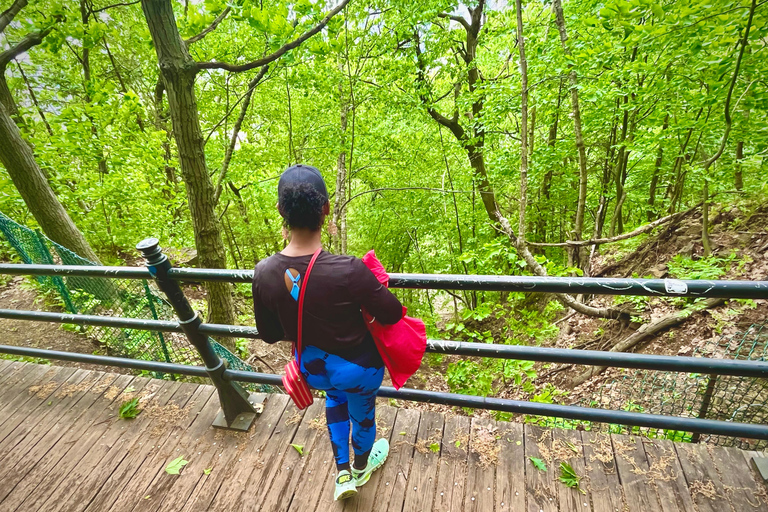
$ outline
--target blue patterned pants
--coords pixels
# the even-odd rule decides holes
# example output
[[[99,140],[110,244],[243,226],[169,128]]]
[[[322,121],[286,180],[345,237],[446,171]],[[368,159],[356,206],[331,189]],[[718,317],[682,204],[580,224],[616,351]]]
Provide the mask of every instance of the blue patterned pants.
[[[326,418],[335,460],[338,467],[349,463],[350,420],[351,422],[352,446],[356,457],[369,453],[376,437],[375,408],[376,394],[383,381],[384,368],[362,366],[336,355],[328,353],[314,346],[307,346],[302,349],[301,370],[310,387],[326,391]]]

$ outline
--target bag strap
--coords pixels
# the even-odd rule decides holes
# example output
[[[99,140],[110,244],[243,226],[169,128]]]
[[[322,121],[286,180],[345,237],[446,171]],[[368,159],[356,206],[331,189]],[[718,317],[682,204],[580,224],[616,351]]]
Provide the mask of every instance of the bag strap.
[[[298,303],[298,322],[296,351],[297,355],[297,362],[300,369],[300,363],[302,343],[303,313],[303,305],[306,286],[309,276],[314,264],[323,248],[318,248],[313,255],[309,263],[303,279],[301,281],[301,285]]]

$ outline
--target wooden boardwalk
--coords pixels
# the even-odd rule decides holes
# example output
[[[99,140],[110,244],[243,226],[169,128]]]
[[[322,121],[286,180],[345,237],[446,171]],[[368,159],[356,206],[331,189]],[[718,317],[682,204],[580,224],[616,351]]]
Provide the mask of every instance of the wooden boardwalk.
[[[213,387],[200,385],[0,360],[0,511],[242,511],[481,511],[572,512],[677,511],[721,512],[768,511],[765,487],[756,481],[747,461],[748,454],[739,450],[575,431],[545,430],[536,427],[382,406],[378,410],[379,434],[389,437],[392,447],[389,459],[355,498],[342,503],[333,503],[333,460],[324,424],[323,405],[319,400],[305,412],[298,412],[285,395],[268,395],[265,408],[249,433],[237,433],[213,429],[210,425],[219,408]],[[117,418],[118,405],[131,396],[141,396],[143,412],[133,421]],[[581,479],[582,493],[558,482],[560,461],[569,462]],[[165,473],[164,468],[179,455],[189,461],[178,476]],[[540,458],[547,463],[547,472],[535,469],[528,457]],[[303,457],[290,444],[303,446]]]

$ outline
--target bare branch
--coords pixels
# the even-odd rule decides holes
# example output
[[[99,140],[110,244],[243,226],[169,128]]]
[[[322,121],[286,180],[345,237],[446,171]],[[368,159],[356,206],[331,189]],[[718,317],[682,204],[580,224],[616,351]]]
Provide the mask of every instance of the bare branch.
[[[226,176],[235,146],[237,142],[242,123],[246,115],[254,89],[263,78],[268,70],[269,66],[264,66],[248,85],[249,89],[244,97],[241,108],[240,114],[234,125],[229,145],[227,148],[215,189],[213,201],[214,205],[218,203],[222,190],[222,185]]]
[[[538,247],[576,247],[594,245],[602,245],[628,239],[650,231],[658,226],[685,216],[701,206],[701,202],[695,206],[685,211],[669,215],[631,231],[611,238],[607,238],[573,241],[569,240],[561,243],[548,243],[526,242],[528,245]]]
[[[224,20],[231,11],[231,7],[227,7],[209,26],[198,34],[184,41],[187,46],[189,46],[192,44],[201,40],[208,34],[217,28],[220,23]]]
[[[118,3],[110,5],[97,9],[90,11],[94,14],[114,8],[124,6],[129,6],[137,4],[141,3],[140,2],[140,0],[130,2]]]
[[[0,54],[0,67],[6,66],[8,63],[19,55],[27,51],[33,47],[40,44],[43,40],[53,29],[53,24],[47,28],[40,31],[27,34],[21,41],[4,52]]]
[[[198,69],[223,69],[232,72],[240,72],[249,70],[267,65],[276,60],[289,51],[298,47],[304,42],[319,32],[325,27],[332,17],[339,13],[351,0],[343,0],[340,4],[326,15],[316,26],[293,41],[284,45],[279,49],[273,53],[262,58],[243,65],[235,65],[227,63],[214,61],[197,63]]]
[[[28,0],[16,0],[11,6],[0,15],[0,33],[2,33],[10,22],[11,22],[21,9],[25,7],[28,3]]]
[[[446,13],[441,13],[437,15],[440,16],[438,17],[449,19],[458,23],[462,25],[467,31],[472,30],[469,24],[464,18],[460,16],[450,15]]]
[[[351,201],[361,196],[382,191],[400,191],[419,190],[452,194],[464,194],[471,195],[473,191],[455,190],[451,190],[429,187],[385,187],[381,188],[375,188],[358,193],[351,197],[344,203],[340,206],[339,211],[343,210]]]

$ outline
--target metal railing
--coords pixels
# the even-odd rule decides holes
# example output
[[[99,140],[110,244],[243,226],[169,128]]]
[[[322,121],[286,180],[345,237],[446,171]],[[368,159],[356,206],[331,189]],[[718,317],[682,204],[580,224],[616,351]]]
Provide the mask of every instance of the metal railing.
[[[0,264],[0,274],[92,277],[153,280],[166,295],[180,321],[164,321],[0,309],[0,318],[4,318],[84,325],[93,325],[166,332],[183,332],[200,354],[206,367],[0,345],[0,353],[114,366],[142,370],[210,378],[219,393],[222,412],[214,425],[227,428],[248,429],[255,415],[246,392],[238,383],[243,382],[282,386],[281,377],[275,374],[230,370],[212,349],[207,335],[259,338],[258,331],[252,327],[203,323],[192,309],[177,281],[212,281],[251,282],[253,271],[172,268],[155,239],[146,239],[137,246],[147,261],[147,268],[127,267],[33,265]],[[490,276],[391,274],[390,288],[464,289],[469,290],[542,292],[554,293],[696,297],[757,298],[768,299],[768,281],[702,281],[536,277],[522,276]],[[381,387],[379,397],[558,418],[756,439],[768,441],[768,426],[763,425],[524,401],[402,388]],[[768,362],[641,354],[429,340],[427,352],[469,356],[667,371],[768,378]]]

